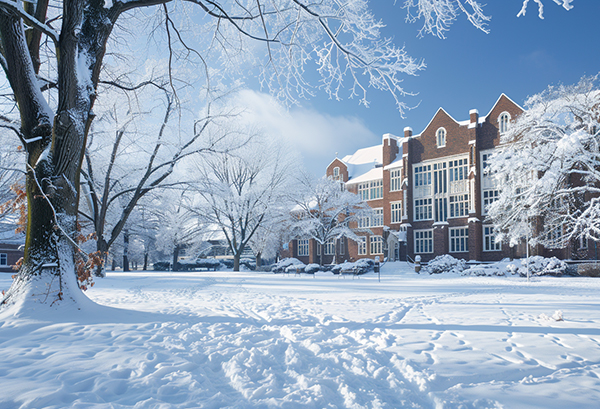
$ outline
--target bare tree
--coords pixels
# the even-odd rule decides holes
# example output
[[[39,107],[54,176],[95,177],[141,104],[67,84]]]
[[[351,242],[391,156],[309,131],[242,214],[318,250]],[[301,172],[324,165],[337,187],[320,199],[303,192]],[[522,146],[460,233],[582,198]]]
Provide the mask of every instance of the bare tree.
[[[198,165],[198,173],[197,192],[203,199],[196,210],[205,220],[207,224],[215,224],[223,233],[228,245],[234,256],[234,271],[239,271],[241,255],[257,232],[270,218],[276,216],[275,211],[287,196],[291,180],[290,173],[296,169],[289,153],[274,140],[258,135],[250,139],[241,147],[229,153],[214,154],[207,157]],[[246,132],[233,133],[228,136],[230,142],[245,136]]]
[[[372,216],[372,209],[359,196],[346,190],[340,182],[324,177],[316,180],[307,174],[302,174],[298,181],[300,192],[296,204],[291,213],[293,233],[296,237],[313,238],[321,248],[320,254],[323,255],[323,246],[330,241],[336,241],[344,237],[356,241],[361,240],[357,232],[370,232],[369,229],[358,228],[359,221],[363,218]],[[320,261],[322,265],[322,255]]]

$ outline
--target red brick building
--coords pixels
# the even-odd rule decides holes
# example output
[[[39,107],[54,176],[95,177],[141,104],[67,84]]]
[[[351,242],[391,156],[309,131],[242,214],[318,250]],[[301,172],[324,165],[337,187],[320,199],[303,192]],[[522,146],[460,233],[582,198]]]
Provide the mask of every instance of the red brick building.
[[[420,255],[424,262],[442,254],[473,261],[496,261],[508,257],[525,257],[525,244],[514,247],[495,242],[493,227],[487,219],[486,207],[499,196],[493,179],[483,173],[489,157],[500,142],[500,134],[510,127],[510,122],[524,110],[503,93],[486,116],[480,116],[477,110],[470,110],[468,120],[457,121],[440,108],[422,132],[416,135],[407,126],[402,137],[384,134],[381,145],[361,149],[341,159],[336,158],[327,166],[326,175],[344,182],[348,190],[361,195],[374,210],[374,216],[360,224],[364,227],[369,227],[373,234],[364,236],[364,241],[360,243],[349,241],[333,244],[329,252],[335,252],[336,261],[364,258],[387,257],[392,260],[405,260]],[[582,258],[594,258],[594,250],[588,247],[588,243],[580,242],[568,248],[557,250],[533,249],[533,254],[569,258],[576,253]],[[295,240],[290,247],[290,255],[298,258],[304,262],[316,262],[314,240]],[[329,254],[325,262],[333,261],[333,255]]]

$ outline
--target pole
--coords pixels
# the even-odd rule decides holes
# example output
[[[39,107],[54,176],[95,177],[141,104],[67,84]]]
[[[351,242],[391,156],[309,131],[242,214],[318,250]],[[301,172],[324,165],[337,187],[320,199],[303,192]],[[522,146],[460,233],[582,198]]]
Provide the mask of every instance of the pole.
[[[529,234],[527,237],[526,244],[526,248],[527,266],[527,282],[530,282],[530,272],[529,253]]]

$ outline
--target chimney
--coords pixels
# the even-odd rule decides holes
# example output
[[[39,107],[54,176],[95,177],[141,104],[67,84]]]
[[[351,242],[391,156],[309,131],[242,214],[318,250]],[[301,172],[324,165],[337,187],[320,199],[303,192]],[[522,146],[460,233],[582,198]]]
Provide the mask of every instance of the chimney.
[[[412,128],[410,127],[405,127],[404,130],[404,137],[406,137],[407,138],[412,136],[413,132]]]
[[[477,126],[479,117],[479,113],[477,109],[473,109],[469,111],[470,119],[470,121],[469,128],[473,128]]]
[[[397,144],[397,140],[395,136],[389,133],[383,135],[382,142],[383,148],[382,157],[383,163],[381,164],[385,167],[394,161],[399,151]]]

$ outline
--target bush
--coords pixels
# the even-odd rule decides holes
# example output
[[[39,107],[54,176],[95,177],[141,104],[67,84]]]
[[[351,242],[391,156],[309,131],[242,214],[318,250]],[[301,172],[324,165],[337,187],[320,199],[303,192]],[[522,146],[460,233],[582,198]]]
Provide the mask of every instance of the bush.
[[[527,277],[527,267],[529,264],[529,272],[531,276],[556,276],[571,275],[572,271],[564,261],[560,260],[555,257],[547,258],[540,256],[533,256],[528,259],[521,260],[521,266],[517,268],[514,264],[506,267],[514,273],[512,274],[517,274],[523,277]]]
[[[436,257],[432,260],[424,267],[422,271],[430,274],[451,273],[462,273],[466,268],[466,261],[461,259],[457,259],[449,255],[443,255]]]
[[[305,267],[304,272],[308,274],[314,274],[318,271],[321,271],[322,269],[320,265],[312,263],[313,264],[309,264]]]
[[[350,271],[357,267],[357,274],[364,274],[368,272],[373,270],[374,266],[374,260],[366,258],[364,259],[360,259],[355,262],[346,262],[333,266],[330,270],[335,274],[340,274],[342,270]]]
[[[289,266],[296,265],[300,265],[304,266],[304,263],[303,263],[299,260],[295,258],[286,258],[281,260],[277,263],[272,266],[271,269],[272,272],[277,273],[285,272],[287,267]]]

